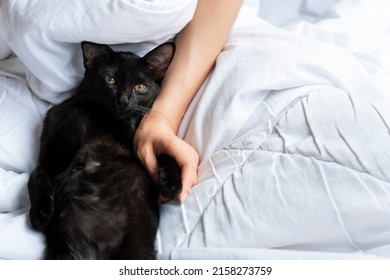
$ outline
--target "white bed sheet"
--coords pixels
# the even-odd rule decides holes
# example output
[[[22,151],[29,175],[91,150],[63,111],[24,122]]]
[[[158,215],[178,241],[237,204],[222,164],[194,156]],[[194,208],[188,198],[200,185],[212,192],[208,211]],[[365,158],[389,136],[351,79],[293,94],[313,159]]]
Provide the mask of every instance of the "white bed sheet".
[[[384,11],[390,10],[390,3],[385,0],[364,1],[308,0],[261,0],[260,14],[265,20],[256,17],[258,1],[247,2],[215,67],[195,98],[182,123],[179,134],[199,151],[201,158],[199,170],[199,182],[185,204],[170,203],[162,206],[162,217],[156,244],[161,259],[360,259],[390,257],[390,144],[390,24]],[[27,223],[28,200],[25,185],[36,156],[36,148],[37,134],[47,104],[36,97],[34,87],[23,82],[23,65],[16,59],[1,60],[0,69],[4,75],[0,81],[0,131],[12,132],[7,141],[0,137],[1,160],[0,187],[0,257],[13,259],[40,258],[43,250],[42,236],[30,230]],[[9,142],[14,145],[10,156],[18,160],[2,159]],[[4,118],[8,118],[20,125],[12,131]],[[49,91],[47,101],[60,100]],[[5,58],[11,54],[8,49],[0,52]]]
[[[390,5],[385,1],[329,1],[327,7],[317,1],[279,1],[263,1],[262,13],[269,16],[268,20],[281,28],[275,28],[258,19],[246,20],[237,24],[213,72],[189,110],[181,128],[181,135],[201,152],[202,163],[199,169],[200,183],[194,190],[188,202],[183,205],[165,205],[159,233],[161,258],[315,258],[390,258],[390,138],[389,131],[390,82],[389,53],[390,23],[381,11]],[[279,19],[274,17],[281,11],[280,7],[293,8]]]

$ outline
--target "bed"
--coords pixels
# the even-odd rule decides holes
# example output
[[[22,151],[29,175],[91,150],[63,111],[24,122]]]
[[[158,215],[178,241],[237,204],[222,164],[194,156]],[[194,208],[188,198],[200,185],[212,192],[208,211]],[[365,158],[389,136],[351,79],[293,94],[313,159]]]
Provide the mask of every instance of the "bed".
[[[201,161],[198,169],[199,181],[185,203],[170,202],[161,206],[161,220],[156,242],[159,259],[381,259],[390,257],[390,21],[388,17],[390,2],[386,0],[247,0],[244,4],[228,40],[213,69],[191,104],[180,126],[179,135],[198,150]],[[78,28],[71,33],[67,32],[74,22],[44,22],[51,1],[40,2],[47,10],[37,8],[39,1],[6,0],[0,4],[0,207],[0,259],[41,259],[44,246],[42,235],[30,229],[27,219],[29,207],[26,183],[36,161],[41,123],[47,108],[67,97],[82,76],[82,64],[74,61],[81,39],[108,43],[140,53],[173,36],[192,15],[196,0],[139,1],[100,1],[106,10],[91,9],[90,0],[83,1],[76,14],[92,32],[85,32]],[[151,12],[162,22],[160,35],[145,42],[144,37],[122,39],[130,34],[113,35],[109,30],[93,32],[94,23],[102,12],[116,12],[118,20],[133,9],[140,18]],[[58,16],[68,16],[66,6],[69,1],[57,0]],[[13,14],[23,14],[31,19],[30,25],[21,26]],[[47,24],[48,32],[34,34],[34,24]],[[143,28],[148,39],[148,24],[138,28],[136,19],[131,18],[132,29]],[[48,41],[48,34],[56,39]]]

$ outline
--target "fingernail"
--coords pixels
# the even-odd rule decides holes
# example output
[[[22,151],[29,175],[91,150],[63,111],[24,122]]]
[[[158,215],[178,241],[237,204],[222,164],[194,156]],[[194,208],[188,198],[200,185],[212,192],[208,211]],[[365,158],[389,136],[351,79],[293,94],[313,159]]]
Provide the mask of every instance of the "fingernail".
[[[180,197],[180,201],[183,202],[187,199],[188,195],[188,192],[183,192],[185,193],[182,193]]]

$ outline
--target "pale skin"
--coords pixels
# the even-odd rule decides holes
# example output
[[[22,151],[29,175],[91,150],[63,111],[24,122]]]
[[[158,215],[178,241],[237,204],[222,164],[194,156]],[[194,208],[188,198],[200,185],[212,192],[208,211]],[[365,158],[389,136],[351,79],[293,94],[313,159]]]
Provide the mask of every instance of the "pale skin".
[[[198,0],[197,7],[193,18],[178,35],[176,39],[176,52],[162,84],[160,93],[149,113],[145,115],[135,135],[134,146],[138,156],[152,177],[156,180],[158,167],[156,156],[160,154],[167,154],[173,157],[181,168],[183,189],[178,198],[182,203],[187,198],[192,188],[197,182],[197,169],[199,162],[199,156],[195,149],[176,135],[179,125],[191,101],[212,68],[225,43],[238,13],[243,0]]]

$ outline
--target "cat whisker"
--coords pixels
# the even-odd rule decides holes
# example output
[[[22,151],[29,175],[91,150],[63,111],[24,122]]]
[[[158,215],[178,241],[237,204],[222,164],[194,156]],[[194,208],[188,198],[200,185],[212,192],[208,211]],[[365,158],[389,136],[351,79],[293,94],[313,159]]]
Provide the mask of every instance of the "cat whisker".
[[[129,109],[143,113],[146,113],[150,111],[150,108],[145,107],[137,105],[134,106],[132,105],[127,108]]]

